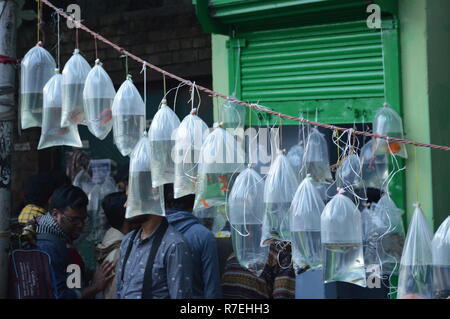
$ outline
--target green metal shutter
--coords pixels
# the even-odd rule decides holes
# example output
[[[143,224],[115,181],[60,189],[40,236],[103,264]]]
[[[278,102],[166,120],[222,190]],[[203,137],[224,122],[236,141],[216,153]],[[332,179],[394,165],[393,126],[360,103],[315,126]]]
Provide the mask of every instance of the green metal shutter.
[[[237,96],[244,100],[268,106],[278,111],[293,115],[318,112],[320,120],[331,123],[351,123],[371,120],[375,110],[382,106],[385,94],[384,90],[385,86],[383,62],[383,42],[380,30],[369,29],[364,21],[352,21],[348,22],[288,28],[237,34],[235,39],[230,40],[230,88],[236,87]]]

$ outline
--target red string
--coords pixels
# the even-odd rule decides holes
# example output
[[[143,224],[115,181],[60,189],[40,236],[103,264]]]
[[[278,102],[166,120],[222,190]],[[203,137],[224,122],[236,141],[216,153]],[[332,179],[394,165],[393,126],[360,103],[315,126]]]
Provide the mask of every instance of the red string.
[[[247,103],[214,91],[196,84],[196,87],[200,90],[214,97],[220,97],[226,100],[251,108],[258,111],[276,115],[282,118],[288,119],[332,130],[345,131],[349,129],[328,124],[320,123],[302,118],[276,112],[254,104]],[[80,29],[84,30],[101,41],[107,44],[119,52],[128,56],[141,64],[145,64],[150,68],[162,74],[192,87],[193,86],[193,82],[168,72],[152,64],[129,52],[123,48],[113,43],[102,36],[86,27],[80,21],[79,25]],[[446,151],[450,151],[450,147],[446,146],[423,143],[397,138],[366,132],[356,130],[352,132],[357,135],[379,138],[400,143]],[[40,0],[66,19],[70,17],[64,12],[57,9],[52,3],[47,0]]]

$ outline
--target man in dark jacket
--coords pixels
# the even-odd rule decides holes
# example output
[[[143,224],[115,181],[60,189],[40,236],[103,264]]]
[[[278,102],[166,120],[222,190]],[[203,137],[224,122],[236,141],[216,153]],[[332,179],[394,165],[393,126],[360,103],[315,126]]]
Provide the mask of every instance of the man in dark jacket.
[[[193,256],[193,266],[194,270],[193,279],[193,298],[200,299],[217,299],[222,297],[219,263],[216,240],[210,230],[200,224],[198,219],[192,213],[195,198],[194,195],[185,196],[178,199],[173,199],[173,184],[166,184],[164,187],[164,197],[166,208],[166,217],[168,221],[175,229],[181,233],[191,249]]]
[[[82,289],[74,288],[68,286],[68,265],[77,265],[83,269],[83,262],[79,254],[72,245],[72,241],[79,237],[84,226],[87,215],[87,209],[88,199],[86,195],[80,188],[73,186],[65,186],[55,190],[51,198],[50,207],[49,212],[38,219],[36,229],[36,243],[37,249],[47,253],[50,257],[50,267],[54,275],[54,285],[56,288],[56,299],[88,298],[93,297],[97,293],[104,290],[108,281],[112,278],[113,264],[109,262],[105,262],[95,273],[91,285]]]

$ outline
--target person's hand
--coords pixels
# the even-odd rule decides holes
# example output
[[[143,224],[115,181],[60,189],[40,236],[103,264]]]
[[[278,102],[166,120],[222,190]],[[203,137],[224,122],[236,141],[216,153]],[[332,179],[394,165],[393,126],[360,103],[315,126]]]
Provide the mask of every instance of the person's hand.
[[[93,281],[93,285],[96,289],[99,292],[104,290],[110,279],[111,280],[115,275],[114,271],[115,265],[115,264],[109,261],[104,261],[99,268],[97,268],[94,274]]]

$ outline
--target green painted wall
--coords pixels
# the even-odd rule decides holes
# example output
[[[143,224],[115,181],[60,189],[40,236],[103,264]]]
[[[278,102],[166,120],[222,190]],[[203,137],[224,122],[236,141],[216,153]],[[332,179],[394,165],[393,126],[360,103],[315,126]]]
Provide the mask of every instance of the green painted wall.
[[[213,90],[225,94],[230,94],[229,86],[228,73],[228,53],[226,43],[229,37],[221,35],[213,34],[211,35],[212,43],[212,63],[213,85]],[[219,121],[218,106],[217,104],[223,103],[223,101],[219,99],[214,99],[214,120],[215,122]]]
[[[431,124],[430,139],[431,143],[442,145],[450,145],[450,65],[450,1],[446,0],[427,0],[427,32],[428,76],[430,80],[428,84],[429,100],[429,116]],[[449,193],[450,171],[450,152],[431,150],[433,207],[434,227],[437,228],[441,223],[450,213],[450,198]]]
[[[450,1],[444,0],[400,0],[399,5],[403,95],[403,113],[406,138],[427,143],[450,145],[450,138],[449,115],[448,111],[450,99]],[[447,152],[417,147],[407,145],[409,158],[406,162],[407,203],[408,221],[414,209],[412,203],[419,200],[430,224],[436,229],[444,219],[448,216],[450,203],[448,192],[450,154]]]
[[[399,0],[400,37],[402,81],[403,105],[403,114],[405,135],[407,139],[419,141],[426,143],[430,143],[430,126],[428,98],[428,84],[427,56],[426,0]],[[432,200],[431,160],[430,149],[419,148],[415,151],[413,146],[406,145],[409,157],[405,163],[406,167],[406,195],[408,219],[408,224],[414,209],[413,203],[419,201],[430,223],[432,222]]]

